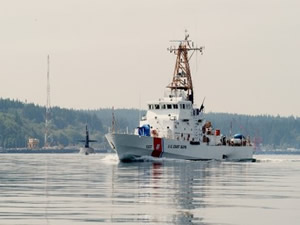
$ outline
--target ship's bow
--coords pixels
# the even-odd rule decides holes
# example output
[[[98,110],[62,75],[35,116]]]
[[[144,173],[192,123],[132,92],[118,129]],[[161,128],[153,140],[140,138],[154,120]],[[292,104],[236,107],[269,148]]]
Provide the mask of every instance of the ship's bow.
[[[112,149],[116,151],[120,160],[124,161],[132,159],[136,157],[147,156],[151,156],[152,148],[147,148],[147,146],[152,146],[152,139],[151,137],[147,137],[130,134],[109,133],[105,135],[105,136],[108,142]]]

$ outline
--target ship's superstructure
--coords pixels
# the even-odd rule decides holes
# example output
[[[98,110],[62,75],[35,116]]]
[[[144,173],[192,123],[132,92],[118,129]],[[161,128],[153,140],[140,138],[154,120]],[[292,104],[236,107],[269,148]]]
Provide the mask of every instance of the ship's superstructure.
[[[184,40],[180,40],[178,47],[173,47],[169,48],[169,52],[176,54],[176,62],[173,77],[171,82],[166,88],[164,97],[156,101],[150,101],[147,106],[148,108],[146,116],[141,118],[140,125],[135,131],[134,135],[124,134],[119,134],[115,132],[105,135],[112,148],[116,150],[120,159],[124,160],[131,157],[149,156],[158,157],[165,157],[187,159],[222,159],[237,160],[252,159],[253,153],[253,148],[250,142],[250,138],[246,138],[242,135],[236,135],[233,137],[224,137],[218,129],[214,130],[212,126],[211,122],[205,120],[203,112],[204,107],[203,104],[199,107],[194,103],[194,93],[189,62],[194,53],[198,50],[202,55],[204,47],[194,47],[194,44],[188,39],[189,35],[186,34]]]

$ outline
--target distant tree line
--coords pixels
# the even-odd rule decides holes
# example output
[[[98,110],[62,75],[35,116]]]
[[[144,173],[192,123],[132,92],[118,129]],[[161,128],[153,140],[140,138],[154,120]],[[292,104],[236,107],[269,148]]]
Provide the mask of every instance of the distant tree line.
[[[6,148],[25,147],[29,138],[37,138],[40,142],[40,146],[44,146],[45,122],[45,108],[34,104],[25,104],[19,101],[6,99],[0,99],[0,146]],[[99,144],[103,142],[104,128],[100,119],[95,113],[89,113],[82,111],[53,107],[50,113],[50,126],[49,139],[51,145],[60,145],[65,146],[78,144],[78,140],[83,139],[85,135],[85,126],[87,123],[92,138],[99,140]]]
[[[140,111],[136,109],[117,109],[113,111],[112,109],[82,110],[65,109],[57,107],[52,107],[50,117],[50,141],[52,145],[60,145],[65,146],[78,144],[78,139],[83,139],[85,134],[85,125],[87,124],[89,128],[91,137],[97,140],[96,147],[108,147],[104,137],[111,126],[113,112],[116,120],[116,130],[123,132],[127,131],[132,132],[138,125],[139,118],[145,115],[145,111]],[[222,134],[227,135],[238,133],[249,136],[256,142],[271,146],[274,148],[287,148],[291,147],[300,148],[300,117],[286,117],[263,115],[256,116],[221,113],[206,113],[206,119],[212,122],[215,129],[220,129]],[[4,99],[0,99],[0,146],[5,148],[18,147],[25,147],[29,137],[40,139],[40,146],[44,146],[45,118],[45,107],[33,104],[26,104],[16,100]]]

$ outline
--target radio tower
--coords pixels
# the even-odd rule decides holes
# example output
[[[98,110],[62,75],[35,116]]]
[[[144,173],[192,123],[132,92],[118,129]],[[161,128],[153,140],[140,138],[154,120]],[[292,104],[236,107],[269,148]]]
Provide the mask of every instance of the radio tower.
[[[50,67],[49,69],[50,63],[50,58],[48,54],[47,59],[47,100],[46,104],[45,121],[45,132],[44,143],[44,147],[48,147],[50,146],[49,141],[49,133],[50,115]]]

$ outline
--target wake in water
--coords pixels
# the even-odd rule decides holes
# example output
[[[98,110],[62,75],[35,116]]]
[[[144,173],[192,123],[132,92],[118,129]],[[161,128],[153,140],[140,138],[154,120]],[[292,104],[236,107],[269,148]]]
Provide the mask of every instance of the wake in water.
[[[296,162],[300,163],[300,159],[298,155],[288,155],[284,157],[286,158],[282,158],[282,154],[281,156],[278,156],[272,155],[272,158],[270,158],[266,155],[262,155],[264,156],[256,157],[256,162],[261,163],[283,163],[288,162],[286,163]]]
[[[105,155],[102,159],[101,157],[101,161],[107,164],[115,164],[119,163],[119,159],[117,155],[118,154],[109,154]]]
[[[180,163],[187,162],[222,162],[219,160],[212,159],[206,160],[192,160],[182,159],[170,158],[166,158],[164,157],[160,158],[149,156],[130,156],[126,158],[120,161],[124,163],[142,162],[176,162]]]
[[[299,156],[294,155],[289,155],[284,158],[282,158],[282,156],[275,157],[273,154],[271,158],[266,155],[260,155],[255,157],[255,161],[252,162],[261,163],[283,163],[288,162],[286,163],[292,162],[296,162],[300,163],[300,159]],[[143,162],[185,162],[190,160],[179,159],[163,158],[158,158],[150,156],[145,156],[139,157],[131,156],[121,161],[122,162],[126,163]],[[103,162],[107,164],[117,164],[121,162],[118,157],[117,154],[105,154],[105,156],[100,160]],[[230,162],[238,163],[242,163],[244,162],[225,161],[227,160],[222,161],[216,160],[208,160],[204,162],[219,162],[232,163]]]
[[[155,162],[172,161],[185,161],[181,159],[176,159],[162,158],[158,158],[150,156],[131,156],[122,160],[120,161],[124,163],[139,162]]]
[[[126,159],[120,161],[117,155],[118,154],[107,154],[100,160],[106,163],[117,163],[122,162],[126,163],[137,162],[161,162],[166,161],[173,162],[177,161],[178,162],[186,162],[186,160],[182,159],[175,159],[167,158],[161,157],[163,158],[158,158],[150,156],[129,156],[128,158],[124,158]],[[208,161],[213,161],[211,160],[210,160]]]

